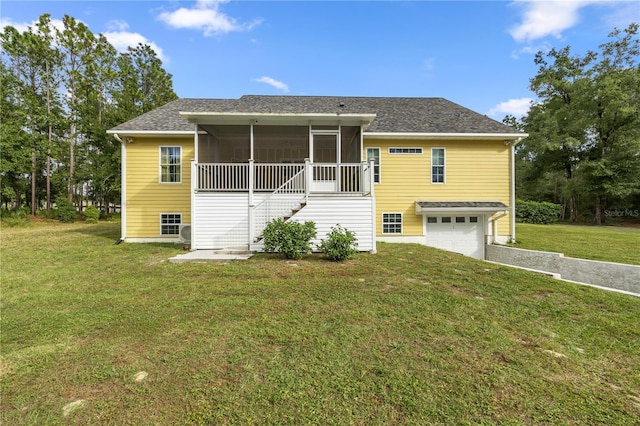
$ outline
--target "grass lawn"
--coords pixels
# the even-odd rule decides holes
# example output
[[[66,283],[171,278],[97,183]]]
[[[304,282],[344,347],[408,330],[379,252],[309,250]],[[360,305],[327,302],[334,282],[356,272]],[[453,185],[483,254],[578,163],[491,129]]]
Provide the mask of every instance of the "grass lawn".
[[[517,243],[513,246],[519,248],[547,251],[560,252],[567,256],[587,259],[640,265],[640,227],[602,226],[588,226],[563,224],[543,225],[538,225],[518,223],[516,227],[516,237]]]
[[[164,260],[180,251],[174,245],[113,244],[119,236],[119,223],[96,224],[38,224],[27,228],[2,228],[1,402],[2,424],[316,424],[637,424],[640,414],[640,298],[554,280],[521,270],[511,269],[416,245],[380,244],[378,255],[360,254],[345,263],[331,263],[314,254],[295,262],[261,254],[245,262],[172,264]]]

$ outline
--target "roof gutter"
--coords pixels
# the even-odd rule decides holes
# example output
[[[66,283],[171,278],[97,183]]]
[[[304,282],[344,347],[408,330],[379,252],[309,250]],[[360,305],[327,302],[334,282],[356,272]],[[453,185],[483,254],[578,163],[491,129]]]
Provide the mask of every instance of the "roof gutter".
[[[326,113],[269,113],[247,112],[216,112],[212,111],[204,112],[196,112],[180,111],[180,116],[192,123],[203,124],[222,124],[235,125],[248,124],[279,125],[308,123],[315,124],[332,124],[337,122],[346,123],[350,123],[368,126],[375,118],[376,114]]]
[[[122,138],[131,137],[170,137],[193,136],[195,131],[173,131],[151,130],[107,130],[107,134],[115,135],[113,136],[122,143]],[[198,132],[201,134],[207,133],[203,131]]]
[[[364,132],[365,139],[390,139],[413,140],[494,140],[503,141],[511,143],[517,143],[529,135],[522,133],[455,133],[415,132],[411,133],[399,132]]]

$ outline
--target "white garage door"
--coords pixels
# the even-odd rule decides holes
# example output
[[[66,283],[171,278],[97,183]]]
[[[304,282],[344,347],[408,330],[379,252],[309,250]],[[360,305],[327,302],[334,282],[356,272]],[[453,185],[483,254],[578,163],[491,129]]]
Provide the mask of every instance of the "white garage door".
[[[479,259],[484,259],[483,216],[426,216],[426,245],[462,254]]]

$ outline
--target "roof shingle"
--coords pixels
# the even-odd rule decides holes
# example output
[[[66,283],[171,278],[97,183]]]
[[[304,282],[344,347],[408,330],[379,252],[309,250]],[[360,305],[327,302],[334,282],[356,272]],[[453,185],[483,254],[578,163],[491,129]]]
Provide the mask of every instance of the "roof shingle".
[[[256,113],[305,113],[328,114],[333,113],[356,114],[376,114],[376,117],[364,133],[519,133],[517,130],[469,109],[442,98],[378,97],[304,96],[277,96],[245,95],[238,99],[193,99],[185,98],[176,100],[113,128],[111,131],[193,131],[193,125],[179,115],[180,112],[213,112]]]

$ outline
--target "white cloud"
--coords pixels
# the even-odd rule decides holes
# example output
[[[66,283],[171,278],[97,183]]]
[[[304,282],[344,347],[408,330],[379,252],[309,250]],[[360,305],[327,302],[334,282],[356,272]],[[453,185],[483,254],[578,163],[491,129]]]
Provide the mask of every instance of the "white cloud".
[[[519,118],[527,114],[532,103],[533,99],[525,97],[524,98],[512,99],[502,102],[497,105],[489,110],[488,115],[494,118],[502,118],[506,115],[512,115]]]
[[[259,82],[261,82],[272,86],[286,93],[290,91],[289,90],[288,86],[284,83],[269,77],[264,76],[253,80]]]
[[[640,20],[640,9],[636,0],[550,0],[546,1],[540,0],[515,0],[510,4],[522,10],[521,22],[510,29],[509,32],[514,39],[519,42],[529,42],[549,36],[560,38],[564,31],[576,25],[580,20],[580,11],[589,6],[600,7],[599,15],[601,23],[606,26],[624,28],[631,23]]]
[[[126,31],[130,26],[124,21],[112,21],[107,24],[107,28],[111,30],[103,33],[106,38],[114,47],[118,52],[126,52],[128,47],[135,47],[139,44],[145,44],[150,46],[155,52],[160,60],[164,63],[168,63],[169,59],[164,53],[162,48],[142,35],[134,32]]]
[[[107,30],[117,32],[121,31],[125,31],[129,29],[129,25],[126,21],[120,20],[111,20],[106,24]]]
[[[158,15],[158,19],[164,22],[168,25],[174,28],[194,29],[203,31],[205,36],[236,31],[250,30],[261,22],[260,19],[248,24],[239,24],[236,19],[225,14],[219,10],[219,5],[228,2],[228,0],[198,0],[193,8],[188,8],[182,7],[176,10],[169,12],[163,12]]]
[[[35,29],[38,21],[33,21],[29,23],[21,23],[12,21],[10,18],[0,18],[0,30],[3,31],[6,26],[11,26],[15,28],[21,33],[28,30],[30,28]],[[51,26],[61,31],[65,28],[62,20],[56,19],[51,19]],[[82,22],[81,20],[77,22]]]
[[[563,31],[574,26],[578,22],[580,9],[594,2],[591,0],[563,0],[545,1],[517,0],[512,4],[523,9],[522,22],[516,26],[510,29],[510,33],[515,40],[520,42],[525,41],[531,41],[549,36],[560,37]]]
[[[0,18],[0,28],[3,32],[6,26],[11,26],[17,29],[21,33],[27,30],[29,26],[33,26],[34,22],[30,23],[20,23],[14,22],[9,18]]]
[[[130,25],[127,22],[120,20],[113,20],[106,24],[109,31],[102,33],[118,52],[125,52],[129,46],[134,47],[140,43],[149,45],[156,53],[163,63],[167,63],[169,59],[164,53],[162,49],[155,43],[149,40],[141,34],[127,31]],[[12,26],[21,32],[27,31],[29,27],[35,28],[37,21],[33,21],[29,23],[15,23],[11,19],[3,18],[0,21],[0,28],[4,31],[4,27],[8,25]],[[64,30],[64,25],[61,19],[51,19],[51,25],[60,31]],[[79,24],[83,21],[77,21]]]

